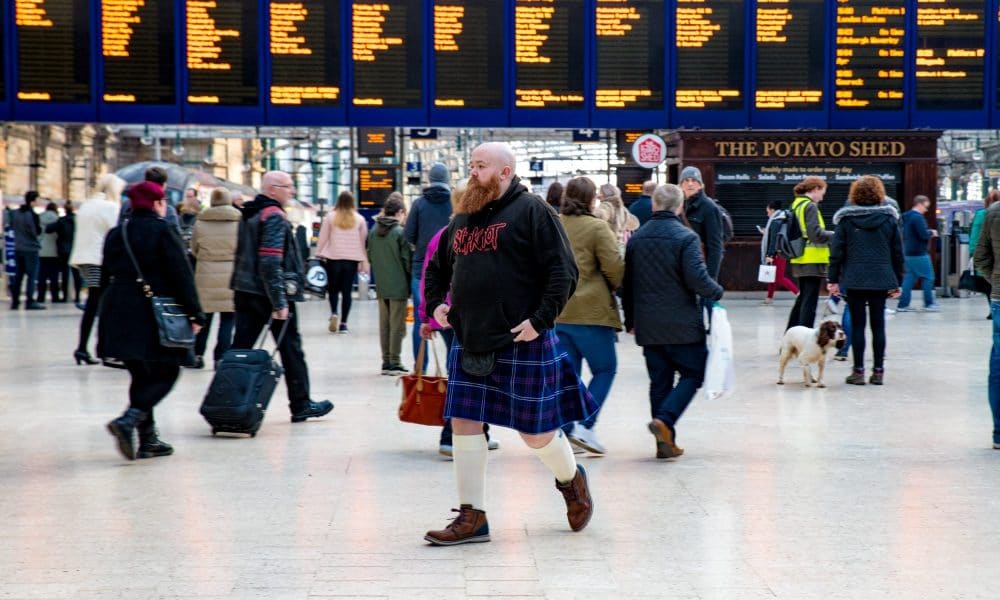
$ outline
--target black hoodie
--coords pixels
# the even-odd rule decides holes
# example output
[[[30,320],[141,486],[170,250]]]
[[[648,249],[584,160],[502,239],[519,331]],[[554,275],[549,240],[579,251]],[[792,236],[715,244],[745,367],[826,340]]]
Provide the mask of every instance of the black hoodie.
[[[842,291],[849,294],[849,290],[893,290],[901,286],[904,262],[901,236],[897,211],[889,205],[871,206],[850,205],[838,210],[833,219],[836,228],[831,247],[831,255],[828,273],[829,283],[838,283]]]
[[[428,316],[442,303],[450,288],[452,302],[448,318],[461,345],[472,352],[498,351],[510,346],[515,336],[510,330],[528,318],[538,333],[551,328],[577,285],[578,271],[570,245],[559,219],[543,200],[528,192],[515,176],[506,193],[475,214],[458,214],[451,222],[426,270],[425,281],[425,297]]]

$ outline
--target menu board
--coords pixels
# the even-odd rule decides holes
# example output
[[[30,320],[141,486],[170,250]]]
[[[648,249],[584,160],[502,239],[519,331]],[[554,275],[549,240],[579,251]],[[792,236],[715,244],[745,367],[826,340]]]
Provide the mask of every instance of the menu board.
[[[15,27],[17,32],[16,46],[18,75],[16,98],[21,101],[34,102],[87,103],[91,101],[90,77],[90,29],[91,23],[88,0],[14,0]]]
[[[359,207],[370,208],[381,208],[389,194],[397,189],[397,169],[393,167],[357,167],[358,195],[357,195]]]
[[[440,108],[503,109],[503,41],[504,3],[475,0],[436,0],[434,4],[433,23],[433,36],[435,85],[433,107]]]
[[[421,3],[404,0],[389,1],[381,0],[354,0],[352,6],[352,57],[354,68],[354,89],[353,106],[359,107],[418,108],[422,106],[423,79],[422,66],[422,22]]]
[[[341,103],[341,23],[340,0],[269,0],[269,51],[271,63],[270,102],[275,105],[302,106],[335,106]]]
[[[853,110],[899,110],[903,108],[905,63],[905,0],[840,0],[837,5],[835,40],[835,104],[838,109]]]
[[[585,45],[584,0],[515,0],[514,56],[515,68],[515,108],[541,108],[578,109],[584,107],[584,86],[585,64],[583,60]]]
[[[174,6],[172,0],[101,0],[101,53],[103,64],[102,100],[111,103],[146,104],[176,104],[175,72],[176,73],[174,31],[175,27]]]
[[[660,0],[596,0],[596,68],[597,74],[595,104],[596,108],[625,109],[662,109],[664,92],[664,2]]]
[[[674,106],[679,109],[711,109],[734,110],[743,108],[745,55],[744,0],[677,0],[675,19],[676,85]]]
[[[188,102],[194,104],[237,106],[252,106],[258,104],[258,4],[256,0],[186,0],[186,62],[188,70]]]
[[[916,107],[922,110],[976,110],[983,108],[983,87],[985,67],[985,25],[986,9],[982,0],[917,0],[917,47],[915,61],[916,93]]]
[[[819,110],[823,108],[825,13],[825,0],[756,0],[756,68],[755,109],[774,109]]]

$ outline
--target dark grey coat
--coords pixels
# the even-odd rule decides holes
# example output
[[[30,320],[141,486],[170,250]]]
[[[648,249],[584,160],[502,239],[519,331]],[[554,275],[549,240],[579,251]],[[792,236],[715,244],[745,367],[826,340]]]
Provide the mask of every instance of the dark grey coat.
[[[671,344],[691,344],[705,341],[705,329],[701,306],[696,296],[716,301],[722,297],[723,289],[709,274],[702,256],[699,237],[682,223],[679,217],[668,211],[657,211],[630,239],[626,248],[626,263],[622,294],[626,330],[635,329],[636,343],[641,346]]]
[[[847,206],[838,210],[834,217],[835,233],[831,247],[831,258],[828,275],[829,282],[839,284],[842,291],[857,290],[893,290],[901,286],[904,262],[901,235],[897,211],[889,205],[875,206]]]

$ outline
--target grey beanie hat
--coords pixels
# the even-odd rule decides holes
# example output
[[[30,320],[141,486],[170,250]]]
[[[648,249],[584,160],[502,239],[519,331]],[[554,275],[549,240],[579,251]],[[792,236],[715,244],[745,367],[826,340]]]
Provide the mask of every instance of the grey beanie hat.
[[[450,180],[450,173],[446,165],[440,162],[435,162],[430,168],[428,177],[431,184],[448,184]]]
[[[697,167],[689,166],[684,168],[681,172],[679,180],[682,182],[687,179],[694,179],[700,183],[698,184],[704,185],[701,172]]]

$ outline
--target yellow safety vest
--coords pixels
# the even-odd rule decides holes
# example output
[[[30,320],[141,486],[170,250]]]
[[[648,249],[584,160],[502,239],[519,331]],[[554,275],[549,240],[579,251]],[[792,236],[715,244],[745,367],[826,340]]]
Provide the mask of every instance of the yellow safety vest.
[[[805,196],[800,196],[795,198],[791,207],[794,215],[798,220],[803,238],[807,241],[803,254],[796,258],[789,260],[793,264],[829,264],[830,258],[830,249],[825,243],[821,245],[815,244],[810,240],[807,234],[807,228],[805,218],[805,208],[812,200]],[[825,229],[825,222],[822,213],[817,210],[817,214],[820,227]]]

